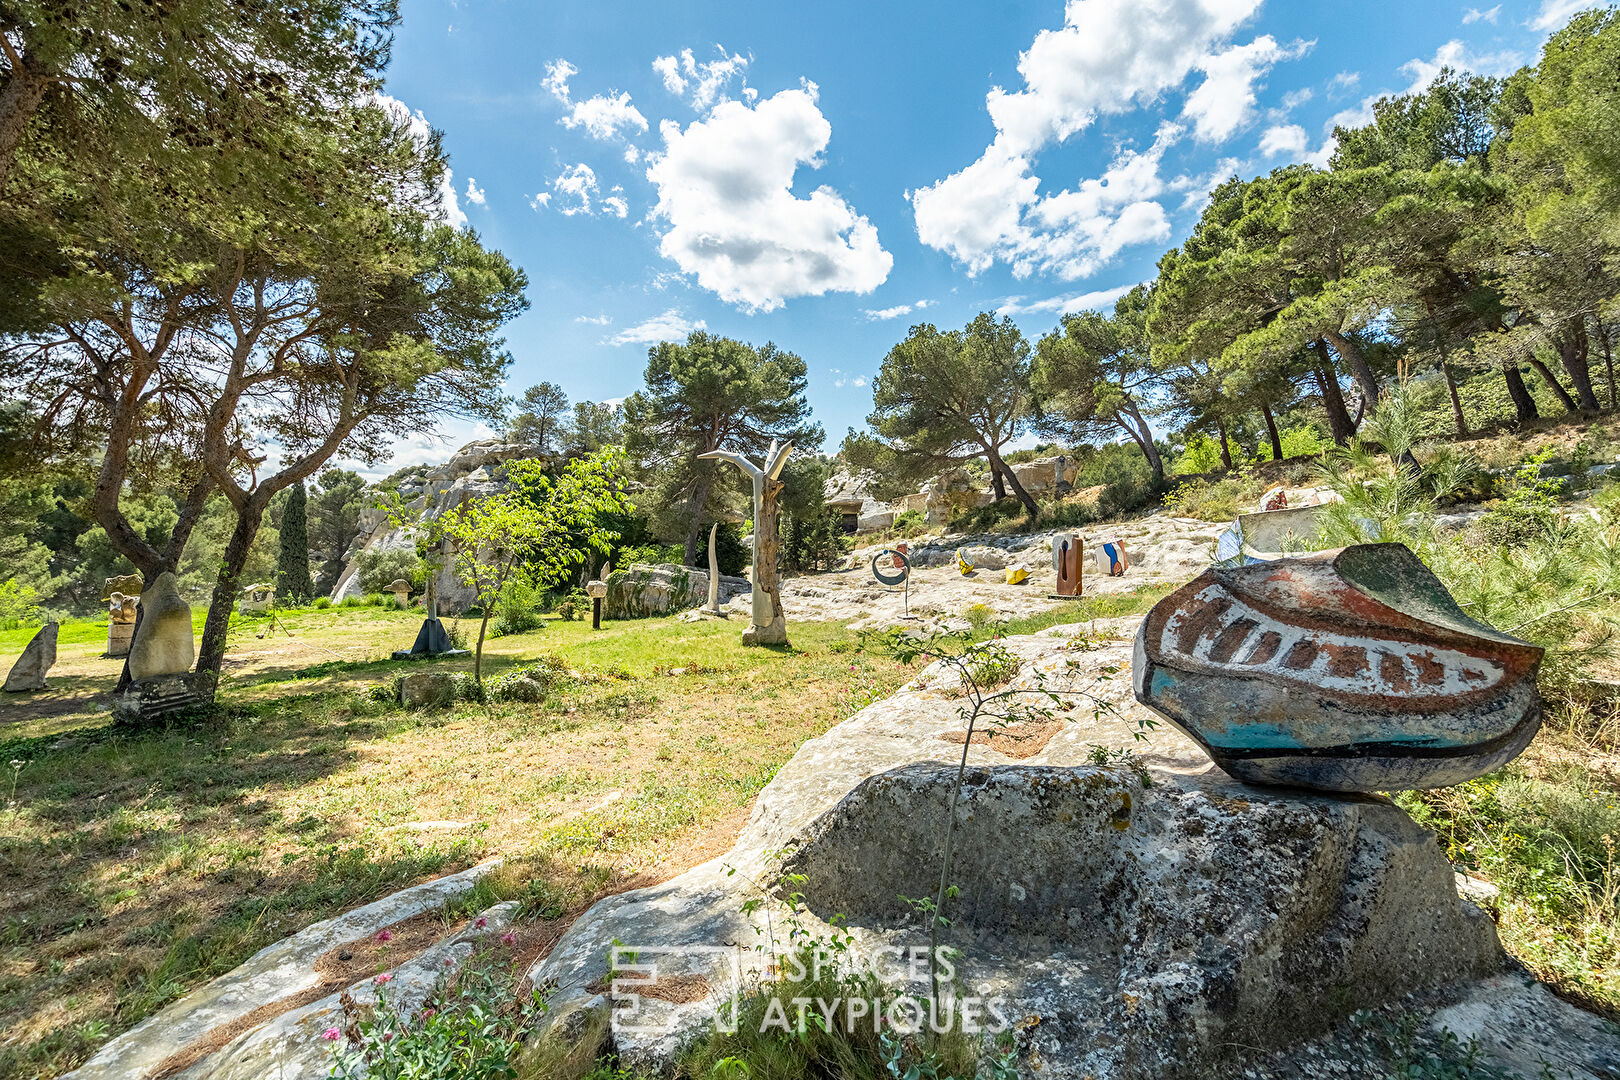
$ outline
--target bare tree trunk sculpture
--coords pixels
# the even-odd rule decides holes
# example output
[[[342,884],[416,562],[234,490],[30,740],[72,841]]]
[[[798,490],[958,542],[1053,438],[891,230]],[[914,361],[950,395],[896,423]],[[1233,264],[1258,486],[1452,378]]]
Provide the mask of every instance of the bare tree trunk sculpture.
[[[777,577],[779,497],[784,485],[778,480],[793,444],[779,444],[773,439],[762,467],[735,453],[726,451],[713,451],[699,455],[700,459],[728,460],[751,478],[753,487],[754,532],[752,598],[752,622],[741,638],[744,645],[788,645],[785,620]]]

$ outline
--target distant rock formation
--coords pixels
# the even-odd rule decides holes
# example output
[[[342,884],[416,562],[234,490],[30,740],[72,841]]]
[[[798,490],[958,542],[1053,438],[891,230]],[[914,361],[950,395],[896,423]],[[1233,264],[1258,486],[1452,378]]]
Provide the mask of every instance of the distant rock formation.
[[[446,463],[430,468],[423,477],[409,476],[395,491],[405,503],[407,509],[428,522],[461,503],[494,495],[505,488],[503,466],[510,461],[543,457],[538,446],[488,439],[475,441],[462,447]],[[363,595],[359,558],[363,552],[416,551],[416,538],[413,530],[393,527],[383,509],[368,506],[360,512],[360,532],[344,556],[345,565],[330,595],[333,602]],[[473,603],[475,593],[460,581],[452,567],[446,565],[437,573],[436,593],[441,611],[458,612]]]

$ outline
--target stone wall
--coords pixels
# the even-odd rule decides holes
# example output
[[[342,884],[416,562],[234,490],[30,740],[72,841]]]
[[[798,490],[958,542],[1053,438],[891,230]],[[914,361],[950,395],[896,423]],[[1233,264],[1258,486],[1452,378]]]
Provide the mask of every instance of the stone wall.
[[[604,615],[608,620],[660,616],[701,606],[707,603],[708,571],[675,564],[634,564],[615,571],[607,578],[608,592],[604,605]],[[722,606],[736,596],[751,594],[751,584],[744,578],[720,575],[719,601]]]

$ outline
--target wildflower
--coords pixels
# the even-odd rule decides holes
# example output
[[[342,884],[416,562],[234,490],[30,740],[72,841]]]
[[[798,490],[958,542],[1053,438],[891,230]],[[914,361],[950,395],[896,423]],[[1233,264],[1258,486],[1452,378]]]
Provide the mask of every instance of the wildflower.
[[[336,1027],[330,1027],[321,1034],[323,1039],[334,1042],[340,1038],[341,1034],[340,1029]]]
[[[453,966],[455,960],[451,957],[446,957],[443,961],[443,966],[448,967],[446,968]]]
[[[514,945],[516,941],[515,932],[509,931],[501,937],[502,943],[509,946]]]
[[[431,1007],[429,1007],[422,1010],[421,1017],[424,1022],[429,1020],[436,1015],[437,1010]]]
[[[376,940],[380,942],[388,942],[392,940],[393,936],[389,930],[385,929],[376,934]]]
[[[378,975],[374,979],[374,984],[381,986],[391,981],[394,977],[392,973],[383,973]]]
[[[474,924],[474,929],[484,929],[487,925],[487,918],[483,917],[479,917]]]

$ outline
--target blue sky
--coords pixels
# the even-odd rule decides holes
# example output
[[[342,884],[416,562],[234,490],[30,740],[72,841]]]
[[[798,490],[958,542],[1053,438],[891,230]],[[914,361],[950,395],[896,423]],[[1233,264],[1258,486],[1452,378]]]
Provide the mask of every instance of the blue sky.
[[[982,309],[1012,314],[1032,339],[1054,326],[1063,311],[1098,305],[1152,274],[1156,258],[1186,234],[1214,182],[1324,155],[1334,119],[1355,122],[1377,96],[1423,86],[1445,63],[1496,75],[1533,61],[1545,36],[1587,5],[1577,0],[1513,0],[1476,6],[1437,0],[1084,0],[1002,3],[525,3],[514,0],[407,0],[385,91],[443,133],[454,171],[444,209],[528,271],[531,309],[508,327],[512,393],[543,379],[561,384],[572,400],[615,400],[639,388],[649,343],[696,326],[759,344],[771,339],[807,359],[810,400],[831,448],[870,411],[869,382],[887,349],[918,320],[958,327]],[[399,445],[394,464],[435,460],[480,431],[448,423],[441,438]]]

